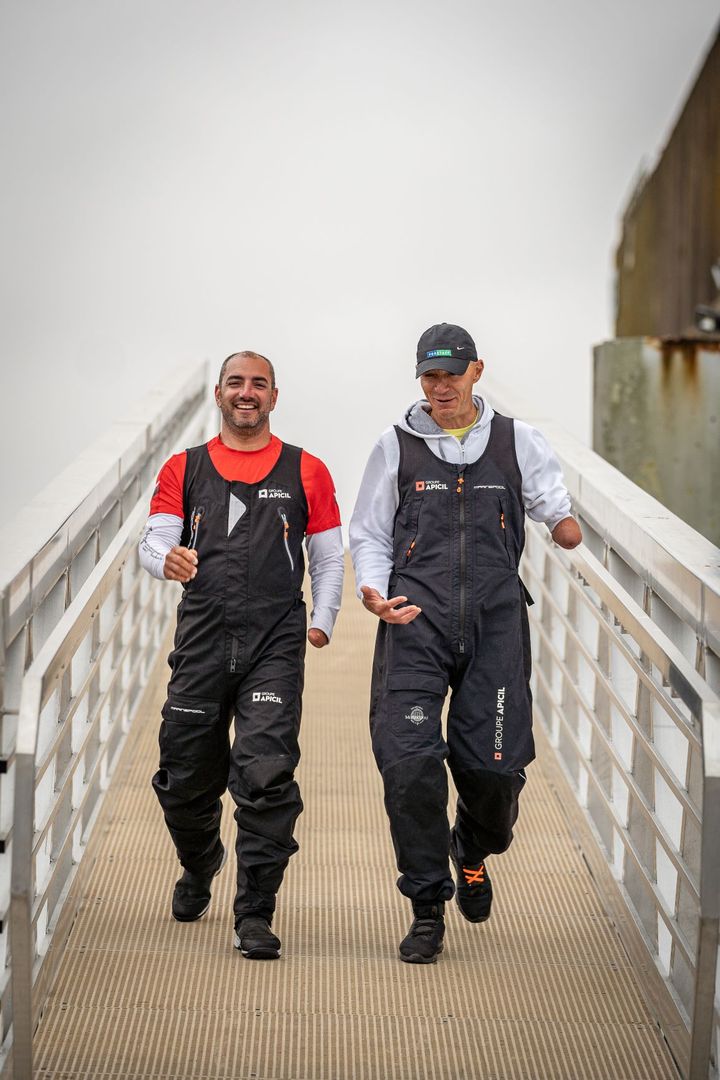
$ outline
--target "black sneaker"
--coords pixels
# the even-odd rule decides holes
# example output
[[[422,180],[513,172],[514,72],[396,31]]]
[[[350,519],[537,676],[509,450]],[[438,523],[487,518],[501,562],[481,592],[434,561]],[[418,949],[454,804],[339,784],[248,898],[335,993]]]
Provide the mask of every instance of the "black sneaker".
[[[221,861],[216,871],[208,875],[200,875],[184,870],[180,879],[176,882],[172,900],[172,916],[176,921],[185,922],[195,921],[201,918],[208,910],[211,898],[211,886],[213,878],[222,870],[227,858],[227,851],[223,848]]]
[[[280,957],[281,951],[281,943],[278,937],[271,932],[269,921],[263,916],[246,916],[237,924],[235,932],[234,947],[240,951],[243,957],[251,959],[276,959]]]
[[[435,962],[439,953],[443,951],[443,940],[445,931],[444,916],[444,902],[437,902],[432,904],[413,902],[413,912],[415,917],[408,933],[399,946],[400,957],[404,962],[426,964]]]
[[[492,884],[484,861],[465,866],[458,856],[454,842],[450,843],[450,856],[456,871],[456,894],[455,898],[461,913],[465,919],[473,923],[485,922],[490,917],[493,895]]]

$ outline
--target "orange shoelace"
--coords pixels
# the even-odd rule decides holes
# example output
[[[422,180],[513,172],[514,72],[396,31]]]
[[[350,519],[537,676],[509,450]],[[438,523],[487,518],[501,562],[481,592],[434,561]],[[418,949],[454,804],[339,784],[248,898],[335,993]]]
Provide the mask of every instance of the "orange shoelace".
[[[485,871],[484,864],[480,864],[480,866],[476,868],[463,867],[462,870],[468,885],[479,885],[484,884],[484,879]]]

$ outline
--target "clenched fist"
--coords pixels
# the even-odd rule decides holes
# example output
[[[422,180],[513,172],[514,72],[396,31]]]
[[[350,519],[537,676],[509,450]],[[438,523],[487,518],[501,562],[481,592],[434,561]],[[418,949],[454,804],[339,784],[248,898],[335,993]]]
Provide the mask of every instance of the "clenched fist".
[[[176,545],[167,554],[164,561],[163,572],[166,579],[187,583],[196,576],[198,560],[197,551]]]

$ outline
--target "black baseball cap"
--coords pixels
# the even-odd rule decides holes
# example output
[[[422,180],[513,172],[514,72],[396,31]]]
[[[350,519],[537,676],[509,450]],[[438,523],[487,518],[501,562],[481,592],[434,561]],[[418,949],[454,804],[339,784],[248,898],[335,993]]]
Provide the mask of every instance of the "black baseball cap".
[[[420,338],[417,348],[416,378],[430,370],[441,369],[457,375],[464,374],[469,363],[478,359],[476,346],[472,338],[466,330],[459,326],[443,322],[427,329]]]

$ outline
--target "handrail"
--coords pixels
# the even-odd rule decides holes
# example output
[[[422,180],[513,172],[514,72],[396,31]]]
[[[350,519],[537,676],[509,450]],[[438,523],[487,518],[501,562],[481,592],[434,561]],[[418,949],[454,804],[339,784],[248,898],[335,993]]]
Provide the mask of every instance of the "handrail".
[[[33,926],[37,913],[47,896],[47,887],[37,896],[33,870],[39,835],[33,827],[36,817],[36,754],[41,713],[53,689],[57,690],[68,669],[68,637],[79,627],[89,627],[98,616],[101,606],[115,588],[129,555],[134,551],[147,506],[139,503],[81,589],[73,605],[65,612],[25,676],[21,700],[15,757],[14,830],[11,881],[11,939],[13,1014],[13,1051],[15,1080],[32,1077],[32,1036],[35,1027],[34,1016],[41,1004],[32,1000],[33,971],[38,955],[38,946]],[[80,805],[73,808],[75,818],[82,809]],[[148,501],[152,491],[150,487],[145,493]]]
[[[530,523],[523,573],[538,603],[530,610],[536,657],[534,678],[536,714],[543,721],[576,795],[599,834],[627,902],[643,930],[643,937],[688,1037],[679,1037],[670,1024],[664,1032],[683,1075],[692,1080],[706,1080],[713,1065],[712,1045],[718,1022],[715,993],[720,921],[720,699],[674,643],[584,544],[568,553],[553,546],[545,529]],[[685,744],[689,763],[681,779],[653,739],[652,712],[657,723],[669,722]],[[665,801],[674,800],[673,814],[683,821],[673,837],[658,813],[658,784],[665,783]],[[579,691],[578,662],[584,663],[596,682],[592,702]],[[613,684],[612,659],[625,664],[623,692]],[[671,895],[658,883],[659,873],[675,877]],[[693,829],[700,831],[700,860],[695,853]],[[654,928],[649,925],[648,903],[658,919]],[[668,938],[664,945],[657,939],[661,923]],[[683,992],[689,971],[693,991]],[[628,681],[632,682],[633,703],[628,705]],[[577,635],[582,620],[585,638]]]
[[[631,593],[653,620],[672,633],[676,645],[716,691],[720,691],[720,550],[618,470],[574,437],[523,395],[500,384],[485,373],[481,384],[494,406],[539,428],[548,438],[559,459],[576,511],[581,517],[586,545],[616,580],[637,591]],[[711,663],[706,662],[708,650],[713,654]]]
[[[126,509],[123,521],[51,630],[23,677],[12,766],[15,778],[10,875],[10,979],[13,1022],[5,1041],[3,1068],[12,1060],[14,1080],[32,1077],[32,1039],[74,912],[66,901],[116,761],[128,731],[146,678],[162,645],[177,597],[174,590],[152,580],[139,566],[137,543],[147,512],[158,464],[157,448],[143,488],[137,490],[132,510]],[[188,410],[180,398],[183,430],[175,430],[173,442],[182,446],[207,438],[208,397],[205,389]]]

